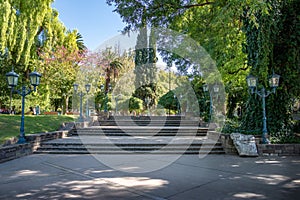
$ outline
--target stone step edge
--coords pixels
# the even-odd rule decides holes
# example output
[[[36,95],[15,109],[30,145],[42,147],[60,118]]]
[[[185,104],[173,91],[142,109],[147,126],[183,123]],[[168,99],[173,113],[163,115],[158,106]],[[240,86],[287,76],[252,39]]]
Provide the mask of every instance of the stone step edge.
[[[38,154],[125,154],[129,155],[140,154],[147,154],[151,155],[156,154],[225,154],[225,151],[181,151],[183,152],[175,151],[163,151],[155,152],[151,151],[149,154],[149,152],[141,151],[136,151],[132,152],[128,151],[113,151],[115,152],[109,151],[94,152],[86,151],[36,151],[33,153]]]
[[[182,136],[182,137],[186,136],[193,137],[204,137],[208,135],[206,134],[199,134],[201,133],[195,134],[183,134],[185,135],[177,134],[143,134],[123,133],[98,133],[92,134],[86,133],[80,134],[72,133],[74,134],[70,134],[70,136],[86,137],[99,136],[109,136],[114,137],[112,136],[125,137],[135,137],[144,136],[151,137],[149,136],[158,137],[167,137]]]
[[[114,145],[110,146],[95,147],[77,146],[68,147],[56,146],[44,146],[37,148],[40,149],[66,149],[64,150],[71,149],[100,149],[98,150],[104,149],[108,150],[109,149],[115,150],[116,149],[170,149],[174,150],[179,149],[223,149],[223,147],[221,146],[204,146],[206,147],[198,146],[189,147],[185,146],[113,146]]]
[[[217,143],[213,143],[194,143],[190,144],[182,143],[146,143],[142,144],[130,143],[84,143],[86,144],[80,143],[45,143],[41,145],[43,146],[63,146],[67,147],[72,146],[110,146],[221,146],[222,144],[218,142]]]

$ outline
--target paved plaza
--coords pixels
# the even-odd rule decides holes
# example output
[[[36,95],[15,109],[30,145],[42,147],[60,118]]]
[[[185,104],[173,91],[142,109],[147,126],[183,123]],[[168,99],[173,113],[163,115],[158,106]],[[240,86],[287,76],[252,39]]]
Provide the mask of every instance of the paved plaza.
[[[201,158],[197,155],[184,155],[175,161],[169,163],[167,154],[165,157],[152,155],[140,157],[134,156],[135,161],[122,159],[122,155],[107,155],[107,157],[116,163],[120,170],[115,169],[107,166],[91,155],[62,155],[40,154],[27,156],[0,164],[1,177],[0,182],[0,199],[126,199],[131,200],[154,199],[185,200],[200,199],[299,199],[300,191],[300,157],[296,156],[284,157],[275,156],[261,157],[241,157],[230,155],[209,155]],[[141,173],[136,173],[138,170],[137,166],[141,167],[140,163],[152,163],[166,167],[153,171]]]

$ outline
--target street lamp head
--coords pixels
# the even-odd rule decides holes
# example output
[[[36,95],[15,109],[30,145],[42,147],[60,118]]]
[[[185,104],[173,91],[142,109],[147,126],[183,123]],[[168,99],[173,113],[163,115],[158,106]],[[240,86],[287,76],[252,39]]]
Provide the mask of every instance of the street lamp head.
[[[91,87],[91,85],[90,84],[86,84],[85,87],[87,93],[90,91]]]
[[[16,87],[18,83],[18,79],[19,75],[12,70],[11,72],[6,73],[6,75],[7,81],[9,86],[13,88],[14,87]]]
[[[257,78],[256,77],[252,75],[248,75],[247,78],[246,77],[248,87],[253,90],[255,87],[256,89],[257,83]]]
[[[77,93],[79,85],[75,83],[74,85],[73,83],[73,87],[76,94]]]
[[[35,72],[32,72],[29,74],[30,80],[31,85],[35,87],[37,87],[40,83],[41,74],[37,73],[39,72],[33,71]]]
[[[208,92],[208,85],[206,84],[203,85],[203,90],[204,92]]]
[[[273,74],[271,78],[269,79],[269,83],[270,87],[275,88],[275,89],[279,86],[279,82],[280,76],[281,75]]]
[[[219,85],[214,85],[213,89],[215,93],[218,93],[219,91]]]
[[[145,100],[146,105],[147,104],[150,103],[150,99],[151,101],[150,97],[146,97]]]

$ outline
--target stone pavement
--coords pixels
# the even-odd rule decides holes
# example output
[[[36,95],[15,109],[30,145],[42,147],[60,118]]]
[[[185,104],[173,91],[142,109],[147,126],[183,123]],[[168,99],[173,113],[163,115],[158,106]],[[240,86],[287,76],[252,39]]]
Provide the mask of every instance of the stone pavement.
[[[184,155],[172,163],[168,154],[164,157],[151,155],[142,157],[136,156],[130,160],[119,155],[107,155],[106,159],[110,159],[114,164],[114,168],[108,167],[91,155],[63,155],[35,154],[0,164],[0,199],[46,199],[50,200],[59,199],[122,199],[128,200],[161,199],[175,200],[214,199],[299,199],[300,193],[300,156],[282,157],[277,156],[261,157],[241,157],[229,155],[209,155],[201,158],[197,155]],[[152,169],[147,163],[155,164],[158,170],[139,173],[141,165],[140,163],[145,163],[145,168]]]

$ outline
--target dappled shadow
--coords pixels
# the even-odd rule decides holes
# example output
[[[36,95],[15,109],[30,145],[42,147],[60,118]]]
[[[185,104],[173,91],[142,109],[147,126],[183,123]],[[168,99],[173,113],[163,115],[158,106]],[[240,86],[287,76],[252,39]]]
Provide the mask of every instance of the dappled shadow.
[[[95,178],[88,174],[100,173],[104,176],[108,176],[107,173],[111,173],[115,170],[101,170],[103,169],[87,170],[83,173],[69,169],[61,167],[62,171],[55,171],[51,170],[47,173],[41,171],[25,169],[17,171],[12,174],[5,174],[1,175],[1,178],[7,177],[4,182],[2,178],[0,186],[0,199],[81,199],[134,199],[138,198],[145,199],[151,198],[151,195],[146,194],[145,192],[149,192],[158,188],[163,187],[168,184],[168,181],[160,179],[154,179],[150,177],[146,177],[142,176],[138,177],[125,176],[127,177]]]
[[[52,199],[129,199],[133,199],[144,195],[137,190],[150,189],[154,189],[161,186],[165,184],[165,181],[159,180],[151,180],[150,178],[144,177],[137,178],[131,177],[127,177],[126,183],[131,183],[135,186],[135,190],[130,190],[124,186],[115,183],[116,180],[106,180],[100,179],[83,180],[61,181],[57,181],[46,185],[39,189],[34,189],[24,192],[17,194],[14,198],[39,199],[43,198]],[[148,198],[145,195],[144,198]],[[121,178],[117,180],[122,180]]]
[[[235,156],[230,156],[212,155],[200,160],[197,156],[183,156],[168,167],[148,173],[127,173],[109,168],[90,157],[76,155],[68,156],[50,156],[40,155],[9,162],[0,165],[0,199],[98,199],[155,199],[159,198],[172,200],[179,199],[252,199],[297,199],[300,194],[300,157],[270,157],[242,158]],[[114,159],[119,157],[110,156]],[[27,160],[27,164],[22,163]],[[126,167],[125,162],[122,166]]]

